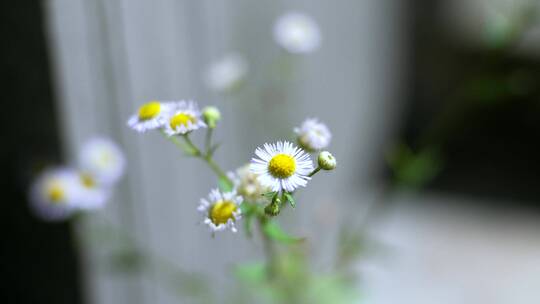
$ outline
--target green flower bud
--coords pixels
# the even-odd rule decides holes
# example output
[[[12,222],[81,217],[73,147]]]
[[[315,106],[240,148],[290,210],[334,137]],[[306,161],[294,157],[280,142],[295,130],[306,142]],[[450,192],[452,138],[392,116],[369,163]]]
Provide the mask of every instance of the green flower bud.
[[[217,123],[221,118],[221,114],[218,108],[213,106],[208,106],[204,108],[203,107],[202,115],[205,122],[208,126],[208,127],[212,129],[216,127]]]
[[[336,168],[337,162],[333,155],[329,152],[327,151],[323,151],[319,154],[318,159],[318,164],[321,169],[326,170],[332,170]]]
[[[279,198],[276,198],[274,201],[269,204],[264,208],[265,214],[267,214],[269,216],[277,216],[280,212],[280,206],[281,202]]]

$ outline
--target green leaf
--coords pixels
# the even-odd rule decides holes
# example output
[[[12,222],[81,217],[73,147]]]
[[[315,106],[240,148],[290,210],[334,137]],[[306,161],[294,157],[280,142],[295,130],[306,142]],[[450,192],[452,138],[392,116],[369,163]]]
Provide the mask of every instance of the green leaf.
[[[296,204],[294,197],[289,193],[284,193],[284,195],[287,201],[288,201],[292,208],[295,208]]]
[[[306,239],[304,238],[295,237],[291,236],[281,229],[281,228],[276,222],[268,220],[264,225],[263,230],[266,236],[267,236],[272,239],[280,242],[286,244],[291,244],[300,243],[302,242]]]
[[[266,268],[264,264],[259,262],[253,263],[248,263],[236,266],[234,270],[235,276],[241,281],[252,284],[260,283],[264,282],[267,275]]]
[[[218,143],[214,145],[209,149],[209,156],[213,156],[217,149],[220,147],[221,143]]]
[[[272,199],[276,196],[277,192],[268,192],[261,195],[268,199]]]
[[[229,180],[228,179],[224,177],[220,177],[218,180],[218,185],[219,189],[223,192],[229,192],[233,190],[233,186]]]

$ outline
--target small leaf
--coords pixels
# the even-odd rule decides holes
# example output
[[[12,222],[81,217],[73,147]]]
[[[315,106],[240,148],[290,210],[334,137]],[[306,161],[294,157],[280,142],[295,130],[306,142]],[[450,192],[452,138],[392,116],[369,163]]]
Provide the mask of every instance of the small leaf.
[[[285,196],[287,201],[288,201],[292,208],[295,208],[296,204],[294,197],[289,193],[284,193]]]
[[[264,225],[263,229],[265,234],[270,238],[285,244],[289,244],[300,243],[304,241],[305,240],[304,238],[294,237],[289,235],[281,229],[281,228],[276,222],[268,220]]]
[[[209,150],[209,156],[213,156],[217,149],[220,147],[221,143],[216,143],[218,144],[214,144]]]
[[[223,192],[228,192],[232,191],[233,187],[233,186],[230,181],[226,178],[224,177],[220,177],[218,180],[218,185],[219,189]]]
[[[272,199],[276,196],[277,192],[268,192],[261,195],[265,197],[265,198]]]

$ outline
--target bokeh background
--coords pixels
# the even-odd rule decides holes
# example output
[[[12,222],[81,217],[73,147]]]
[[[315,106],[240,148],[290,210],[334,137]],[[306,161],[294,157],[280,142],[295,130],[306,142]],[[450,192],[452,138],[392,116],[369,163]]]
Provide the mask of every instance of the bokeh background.
[[[185,158],[158,134],[137,134],[126,127],[126,120],[141,103],[153,99],[194,99],[203,105],[217,105],[225,116],[216,135],[223,144],[217,159],[229,171],[247,162],[258,144],[292,137],[291,130],[306,117],[318,117],[329,125],[334,135],[331,150],[340,162],[338,170],[312,180],[308,191],[299,192],[297,209],[279,218],[291,233],[308,237],[309,264],[320,272],[331,268],[339,251],[340,230],[362,232],[363,250],[349,267],[358,277],[359,303],[536,303],[540,300],[540,212],[540,49],[539,2],[532,0],[281,1],[97,0],[21,0],[2,4],[2,129],[3,207],[7,228],[3,229],[1,269],[6,303],[191,303],[194,284],[180,280],[175,287],[164,281],[158,270],[136,271],[137,257],[131,256],[125,238],[182,269],[187,275],[198,274],[211,278],[211,293],[223,304],[240,291],[230,270],[239,262],[261,260],[263,253],[259,242],[227,233],[212,239],[205,228],[197,225],[196,204],[215,183],[215,179],[203,165]],[[75,152],[84,140],[97,134],[110,136],[124,148],[128,159],[128,172],[108,207],[82,221],[50,224],[34,219],[26,206],[26,188],[34,173],[46,164],[73,161]],[[271,38],[273,20],[289,10],[301,11],[316,19],[323,37],[321,48],[311,54],[292,56],[284,54]],[[206,87],[203,78],[208,66],[231,51],[244,55],[250,66],[245,86],[233,94],[215,94]],[[287,61],[287,74],[272,75],[283,59]],[[120,229],[123,233],[101,233],[108,225]]]

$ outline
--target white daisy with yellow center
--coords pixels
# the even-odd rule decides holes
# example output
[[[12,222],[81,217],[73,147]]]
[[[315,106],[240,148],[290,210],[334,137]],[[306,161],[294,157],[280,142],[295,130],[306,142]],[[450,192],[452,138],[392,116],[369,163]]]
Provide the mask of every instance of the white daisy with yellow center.
[[[68,218],[71,214],[77,210],[77,203],[80,196],[80,190],[77,171],[69,168],[50,168],[41,173],[37,178],[31,188],[30,193],[30,204],[35,214],[42,219],[50,221],[62,220]]]
[[[239,168],[234,172],[229,172],[228,174],[229,178],[233,181],[235,188],[238,194],[242,196],[246,201],[254,203],[262,201],[264,199],[263,194],[270,192],[271,190],[270,188],[261,184],[258,178],[258,175],[254,173],[250,170],[250,165],[248,164],[244,166]]]
[[[95,179],[100,186],[111,186],[119,180],[125,172],[126,160],[123,152],[117,144],[108,138],[93,138],[84,143],[79,155],[79,167],[89,176]]]
[[[144,104],[140,106],[138,110],[135,114],[131,116],[127,123],[129,127],[141,133],[150,130],[159,129],[165,125],[167,116],[170,109],[171,102],[162,102],[154,100]]]
[[[264,144],[264,148],[257,147],[255,154],[260,158],[253,158],[250,168],[253,173],[259,176],[259,181],[262,185],[270,188],[274,191],[280,191],[292,192],[300,186],[304,187],[310,179],[309,175],[313,170],[313,164],[308,153],[290,143],[286,141],[284,142],[278,142],[274,144]]]
[[[171,136],[176,135],[182,135],[201,128],[205,128],[206,126],[196,103],[192,101],[178,101],[180,102],[175,102],[167,118],[167,121],[164,126],[164,129],[167,135]]]
[[[274,25],[274,38],[279,45],[290,53],[296,54],[312,52],[318,48],[321,42],[321,36],[319,28],[316,22],[310,17],[302,13],[296,12],[290,12],[277,19]]]
[[[90,210],[99,209],[103,208],[109,199],[111,195],[111,185],[107,185],[101,184],[97,178],[90,173],[82,171],[78,172],[78,194],[75,205],[76,209],[86,210]]]
[[[309,151],[317,151],[326,148],[330,143],[332,136],[331,132],[325,124],[319,121],[315,118],[308,118],[303,122],[301,126],[294,129],[294,131],[298,137],[298,142],[301,147]]]
[[[244,199],[235,192],[226,192],[224,193],[217,189],[213,189],[210,193],[207,200],[206,198],[201,199],[198,211],[201,212],[204,218],[203,223],[209,226],[212,232],[221,231],[229,229],[233,232],[237,232],[236,222],[241,219],[241,212],[240,205]]]

